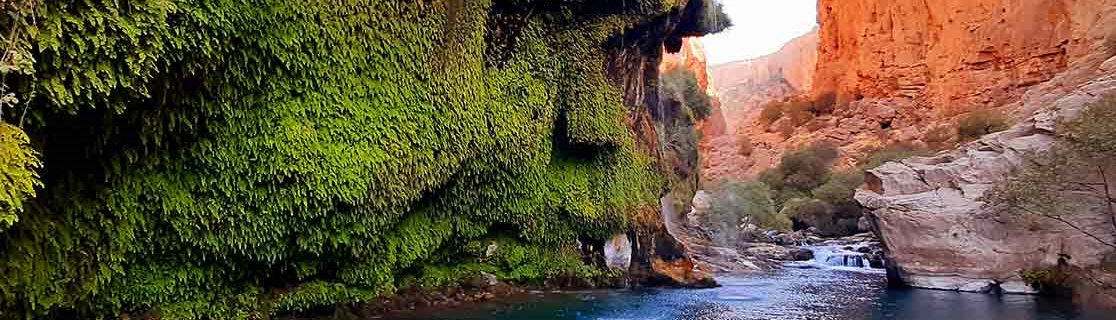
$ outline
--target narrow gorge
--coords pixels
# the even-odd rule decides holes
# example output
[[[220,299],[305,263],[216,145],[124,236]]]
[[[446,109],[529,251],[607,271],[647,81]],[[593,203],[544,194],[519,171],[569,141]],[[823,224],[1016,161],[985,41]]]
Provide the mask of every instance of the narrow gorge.
[[[1092,172],[1073,176],[1094,189],[1057,191],[1058,185],[1034,186],[1051,190],[1034,193],[1085,204],[1060,213],[1028,211],[995,202],[1006,180],[1013,180],[1049,149],[1065,153],[1059,143],[1072,133],[1064,125],[1075,121],[1090,105],[1109,105],[1105,97],[1115,95],[1116,39],[1116,1],[989,1],[926,3],[919,1],[818,1],[818,29],[787,43],[782,49],[765,57],[709,66],[728,124],[727,134],[707,139],[703,147],[704,181],[765,180],[765,174],[786,164],[789,155],[821,142],[839,150],[833,167],[865,171],[864,184],[854,194],[863,211],[857,230],[878,234],[887,258],[890,281],[923,288],[981,292],[1039,294],[1039,283],[1057,272],[1061,286],[1069,287],[1078,301],[1092,305],[1116,305],[1116,256],[1111,245],[1116,238],[1116,224],[1111,223],[1112,187],[1106,179],[1112,161],[1103,159],[1083,169]],[[847,211],[830,202],[829,214]]]

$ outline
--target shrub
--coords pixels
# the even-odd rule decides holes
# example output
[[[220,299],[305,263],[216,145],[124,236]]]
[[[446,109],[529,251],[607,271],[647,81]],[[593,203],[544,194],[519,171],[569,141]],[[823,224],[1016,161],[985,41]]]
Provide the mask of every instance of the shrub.
[[[933,150],[943,150],[951,146],[947,143],[953,138],[955,129],[953,126],[943,125],[931,129],[925,133],[922,140],[926,143],[929,148]]]
[[[778,167],[779,171],[785,173],[784,179],[787,186],[805,192],[813,189],[824,183],[832,165],[839,155],[839,150],[830,142],[819,142],[802,149],[789,152],[783,156]]]
[[[1026,284],[1042,294],[1047,295],[1061,295],[1069,293],[1070,289],[1070,282],[1072,278],[1070,274],[1060,270],[1050,269],[1032,269],[1020,271],[1019,275]]]
[[[814,198],[818,199],[837,206],[848,204],[857,204],[853,198],[856,189],[864,183],[864,178],[863,171],[851,169],[832,174],[826,182],[811,192]]]
[[[831,205],[834,218],[840,220],[848,220],[857,221],[862,215],[863,210],[859,203],[854,199],[855,190],[864,183],[864,175],[863,170],[857,169],[848,169],[839,172],[833,173],[825,183],[812,191],[811,193],[815,199],[821,200]],[[852,233],[856,228],[842,229]],[[830,230],[836,232],[839,230]]]
[[[824,201],[816,199],[800,198],[788,202],[781,212],[792,220],[795,229],[805,229],[809,227],[815,227],[823,236],[842,236],[855,233],[858,229],[857,224],[858,218],[849,218],[839,215],[834,209],[832,205]]]
[[[982,200],[986,203],[986,208],[1006,214],[1016,215],[1068,226],[1104,245],[1116,248],[1116,242],[1107,239],[1107,235],[1097,235],[1065,217],[1097,209],[1089,205],[1095,203],[1110,204],[1101,207],[1108,216],[1112,228],[1116,228],[1116,210],[1111,204],[1115,203],[1108,191],[1114,188],[1112,159],[1116,156],[1116,126],[1111,120],[1116,114],[1116,95],[1103,98],[1100,102],[1085,105],[1078,120],[1061,122],[1057,131],[1066,133],[1058,137],[1056,143],[1050,150],[1026,154],[1024,166],[990,190]]]
[[[827,121],[823,121],[819,118],[814,119],[814,120],[807,123],[805,127],[807,131],[812,133],[815,132],[819,131],[827,127],[828,125]]]
[[[771,192],[766,185],[758,182],[751,182],[729,181],[719,187],[715,192],[710,212],[704,216],[706,226],[710,226],[713,232],[711,237],[717,245],[728,246],[735,246],[737,242],[741,240],[740,227],[746,224],[753,224],[767,230],[782,230],[789,231],[791,227],[791,220],[785,216],[778,214],[775,210]]]
[[[769,125],[774,123],[780,119],[784,116],[784,112],[785,104],[781,102],[768,102],[762,106],[762,109],[760,114],[760,118],[764,125]]]
[[[829,114],[833,112],[837,103],[837,94],[834,92],[827,92],[817,96],[811,104],[810,111],[816,114]]]
[[[786,104],[785,111],[785,116],[789,119],[793,126],[798,127],[807,123],[814,119],[814,114],[812,111],[813,107],[813,103],[809,101],[797,100],[792,100]]]
[[[1116,159],[1116,122],[1112,121],[1116,118],[1116,93],[1105,97],[1099,101],[1085,106],[1079,119],[1075,121],[1068,121],[1060,124],[1068,134],[1063,137],[1065,142],[1069,144],[1069,147],[1081,153],[1089,155],[1097,160]]]
[[[700,120],[704,120],[711,114],[712,106],[711,97],[702,89],[698,83],[696,75],[693,71],[683,68],[675,68],[663,74],[662,79],[664,95],[676,101],[682,102],[685,107],[692,111],[695,119]]]
[[[781,121],[778,125],[777,129],[781,137],[787,139],[793,136],[796,131],[796,127],[789,121]]]
[[[911,157],[928,155],[932,152],[924,148],[908,143],[899,143],[872,152],[860,161],[861,169],[868,170],[876,168],[888,162],[906,159]]]
[[[1003,116],[992,111],[984,110],[979,110],[970,113],[962,117],[957,123],[957,135],[960,140],[971,140],[976,139],[984,135],[1000,131],[1007,129],[1007,125]]]
[[[753,143],[749,137],[745,135],[738,135],[737,139],[739,154],[745,156],[749,156],[753,153],[754,149]]]

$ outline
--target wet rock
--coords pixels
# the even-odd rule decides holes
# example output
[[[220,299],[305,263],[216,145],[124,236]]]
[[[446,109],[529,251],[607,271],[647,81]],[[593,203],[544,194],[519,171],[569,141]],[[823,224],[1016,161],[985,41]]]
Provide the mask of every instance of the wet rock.
[[[466,285],[472,288],[485,288],[495,286],[500,284],[500,280],[494,275],[487,273],[483,272],[472,276],[466,281]]]
[[[1078,231],[1059,223],[1041,220],[1030,222],[986,209],[982,196],[1023,161],[1022,154],[1045,150],[1054,144],[1055,118],[1072,119],[1086,102],[1094,101],[1107,94],[1116,93],[1116,75],[1108,74],[1078,85],[1050,84],[1054,91],[1039,86],[1021,102],[1025,108],[1050,106],[1047,110],[1025,119],[1005,131],[985,136],[956,150],[929,157],[893,162],[869,172],[869,187],[857,191],[855,199],[866,207],[889,254],[887,263],[901,280],[914,287],[979,292],[987,292],[996,286],[1005,292],[1028,293],[1027,289],[1015,280],[1021,270],[1055,267],[1064,256],[1073,257],[1066,262],[1071,267],[1089,270],[1097,269],[1102,259],[1111,249]],[[1100,205],[1083,200],[1081,210],[1065,217],[1076,225],[1113,242],[1109,219]]]
[[[808,261],[814,259],[814,254],[811,250],[803,248],[797,248],[792,250],[790,260],[795,261]]]
[[[622,233],[614,236],[608,241],[605,244],[603,249],[606,266],[610,268],[616,268],[624,270],[628,269],[631,263],[632,253],[632,246],[627,234]]]

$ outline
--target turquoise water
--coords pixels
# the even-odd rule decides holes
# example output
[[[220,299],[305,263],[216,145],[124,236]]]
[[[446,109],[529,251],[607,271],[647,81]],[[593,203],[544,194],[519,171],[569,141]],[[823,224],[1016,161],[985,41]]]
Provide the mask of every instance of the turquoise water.
[[[643,319],[654,320],[773,319],[823,319],[846,320],[873,319],[945,320],[994,319],[1021,320],[1086,319],[1116,319],[1116,313],[1080,310],[1064,303],[1031,296],[1007,295],[1000,296],[928,290],[887,288],[883,273],[832,269],[788,269],[747,276],[718,278],[723,287],[699,290],[669,289],[575,292],[555,294],[534,293],[500,302],[476,304],[463,308],[436,310],[391,316],[387,318],[413,320],[611,320]]]

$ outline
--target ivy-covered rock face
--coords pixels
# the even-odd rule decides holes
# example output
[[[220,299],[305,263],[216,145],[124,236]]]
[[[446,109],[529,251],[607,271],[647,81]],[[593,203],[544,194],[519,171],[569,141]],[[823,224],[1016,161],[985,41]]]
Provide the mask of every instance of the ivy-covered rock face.
[[[35,75],[17,78],[14,88],[35,93],[26,130],[43,160],[41,189],[10,227],[0,231],[0,318],[49,315],[89,318],[156,313],[164,319],[244,319],[368,299],[406,285],[442,283],[457,274],[480,270],[525,283],[559,275],[606,276],[609,272],[584,265],[572,248],[578,239],[604,239],[627,228],[636,209],[654,206],[665,185],[652,156],[637,149],[620,89],[606,75],[607,55],[628,31],[682,12],[687,0],[568,1],[494,0],[267,0],[164,0],[108,1],[46,1],[34,8],[37,25],[31,34],[36,62]],[[490,243],[507,250],[486,253]]]

